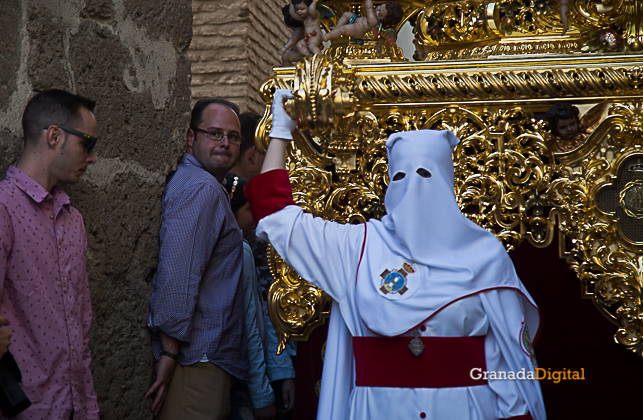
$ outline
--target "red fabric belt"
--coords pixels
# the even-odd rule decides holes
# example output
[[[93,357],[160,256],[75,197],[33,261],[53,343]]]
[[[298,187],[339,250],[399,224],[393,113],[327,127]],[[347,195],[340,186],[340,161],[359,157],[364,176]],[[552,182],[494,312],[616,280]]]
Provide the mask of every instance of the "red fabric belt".
[[[486,372],[486,362],[484,342],[484,336],[464,337],[421,337],[425,347],[423,353],[416,357],[408,348],[412,337],[353,337],[353,348],[355,360],[356,386],[414,388],[442,388],[487,385],[487,380],[471,378],[471,369],[478,368]]]

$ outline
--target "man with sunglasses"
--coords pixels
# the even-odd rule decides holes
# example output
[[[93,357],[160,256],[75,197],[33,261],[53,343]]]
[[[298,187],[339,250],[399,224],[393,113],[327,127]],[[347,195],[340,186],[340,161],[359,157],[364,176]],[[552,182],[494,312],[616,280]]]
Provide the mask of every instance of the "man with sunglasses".
[[[35,95],[27,104],[22,120],[25,141],[23,153],[17,165],[8,167],[5,180],[0,183],[0,314],[7,318],[12,335],[11,351],[22,372],[22,386],[32,405],[15,419],[98,419],[98,407],[90,369],[91,357],[89,350],[91,307],[85,260],[87,238],[82,216],[70,203],[69,197],[58,185],[77,182],[90,165],[96,162],[95,152],[97,124],[93,113],[95,102],[61,90],[48,90]]]
[[[226,419],[230,410],[230,390],[232,378],[247,380],[248,360],[243,326],[244,306],[241,277],[242,263],[242,235],[233,215],[227,193],[222,185],[226,174],[238,160],[241,137],[237,106],[228,101],[217,98],[207,98],[198,101],[193,108],[186,138],[186,153],[181,157],[176,171],[168,182],[163,200],[163,220],[160,232],[160,245],[157,271],[153,277],[148,324],[152,334],[152,350],[155,361],[154,382],[145,397],[153,397],[152,412],[160,419],[177,420]]]

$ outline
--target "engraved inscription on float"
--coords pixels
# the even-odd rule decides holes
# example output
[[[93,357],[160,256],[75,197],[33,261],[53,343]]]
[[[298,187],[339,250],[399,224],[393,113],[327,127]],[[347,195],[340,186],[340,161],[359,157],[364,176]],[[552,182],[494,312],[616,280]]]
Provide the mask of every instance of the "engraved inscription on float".
[[[628,183],[623,190],[619,193],[620,199],[620,205],[628,216],[639,219],[643,218],[643,180],[635,180],[635,181]]]

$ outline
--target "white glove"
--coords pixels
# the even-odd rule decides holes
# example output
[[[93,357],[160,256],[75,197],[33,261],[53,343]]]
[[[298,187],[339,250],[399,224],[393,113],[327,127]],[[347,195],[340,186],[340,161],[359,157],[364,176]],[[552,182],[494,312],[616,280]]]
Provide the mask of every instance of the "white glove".
[[[285,101],[293,96],[290,90],[286,89],[276,89],[273,99],[272,110],[272,129],[269,135],[270,138],[275,138],[293,141],[292,132],[296,127],[296,122],[286,113],[284,106]]]

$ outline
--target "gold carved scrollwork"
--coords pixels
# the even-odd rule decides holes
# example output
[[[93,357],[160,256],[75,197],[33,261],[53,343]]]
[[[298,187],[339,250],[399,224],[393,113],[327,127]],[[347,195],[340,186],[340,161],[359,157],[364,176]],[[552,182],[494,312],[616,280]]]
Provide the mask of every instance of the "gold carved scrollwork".
[[[420,73],[390,72],[383,74],[366,68],[356,71],[357,81],[357,89],[354,94],[359,104],[388,103],[400,104],[420,101],[457,102],[543,98],[553,98],[585,96],[604,97],[634,95],[639,94],[643,85],[641,68],[628,57],[623,56],[623,61],[617,59],[608,66],[596,63],[594,59],[580,59],[569,66],[554,68],[545,60],[515,61],[515,67],[505,64],[505,69],[498,69],[494,63],[480,63],[478,71],[464,71],[466,67],[450,67],[437,64],[427,64],[421,67]],[[493,67],[494,71],[485,71],[485,64]]]
[[[641,51],[643,47],[643,14],[640,6],[636,1],[608,0],[601,1],[585,0],[570,2],[568,17],[570,28],[566,37],[562,36],[563,28],[557,3],[545,0],[508,0],[488,1],[463,0],[459,1],[434,1],[419,10],[417,14],[416,39],[420,44],[435,49],[427,55],[426,61],[479,58],[502,54],[567,53],[571,52],[608,51]]]
[[[356,44],[338,45],[323,51],[327,55],[334,61],[341,61],[345,60],[349,61],[362,62],[366,60],[393,61],[407,61],[403,53],[402,49],[395,45],[391,46],[385,43],[379,46],[375,41],[367,41],[362,45]]]
[[[466,0],[451,2],[432,2],[417,13],[416,39],[420,43],[437,49],[427,57],[427,61],[438,59],[471,58],[481,58],[492,55],[512,53],[517,54],[525,54],[537,52],[551,52],[562,53],[580,50],[582,38],[576,36],[566,42],[555,36],[563,30],[556,12],[557,6],[545,0],[533,0],[523,1],[513,0],[487,1]],[[530,39],[513,42],[511,34],[531,35]],[[497,48],[499,42],[504,42],[504,47]]]
[[[541,136],[536,133],[533,117],[529,111],[519,108],[502,113],[491,113],[486,109],[481,110],[480,115],[457,106],[452,106],[436,113],[417,128],[448,129],[461,139],[454,153],[455,185],[456,195],[463,213],[475,222],[493,232],[504,243],[508,250],[515,249],[525,237],[536,246],[547,246],[553,240],[553,225],[547,214],[546,203],[541,197],[547,187],[553,171],[553,155],[546,147]]]
[[[563,38],[555,4],[542,0],[463,1],[404,3],[405,20],[417,15],[416,40],[435,49],[428,58],[455,59],[460,61],[398,62],[389,54],[364,52],[372,46],[336,45],[323,55],[305,58],[294,68],[275,68],[275,75],[263,82],[259,92],[268,105],[276,88],[293,88],[294,98],[287,103],[287,110],[299,123],[286,158],[295,201],[308,213],[342,223],[358,223],[385,215],[384,197],[389,180],[385,141],[392,132],[421,129],[449,129],[461,139],[454,152],[455,194],[463,214],[497,236],[509,251],[526,241],[540,248],[551,244],[557,228],[569,248],[564,254],[582,284],[585,297],[593,299],[606,317],[619,326],[615,339],[643,357],[643,315],[641,304],[643,273],[643,72],[635,53],[642,25],[637,2],[579,0],[570,6],[570,32]],[[328,316],[328,296],[301,278],[271,250],[270,267],[276,280],[270,291],[269,308],[282,348],[287,338],[303,339]],[[560,148],[543,116],[552,104],[562,101],[588,107],[604,103],[610,108],[574,147]],[[608,29],[623,35],[630,52],[609,55],[561,54],[580,51],[588,35]],[[269,104],[256,132],[260,151],[266,148],[271,125]],[[337,3],[339,10],[359,7],[359,3]]]
[[[294,98],[286,102],[286,108],[289,113],[297,122],[300,129],[323,129],[332,125],[335,114],[334,105],[332,99],[332,81],[333,65],[320,55],[316,55],[310,60],[301,60],[297,65],[293,92]]]
[[[351,107],[351,98],[344,90],[340,89],[333,90],[333,74],[336,70],[336,65],[329,61],[324,55],[316,54],[312,58],[303,60],[297,63],[293,93],[294,97],[286,102],[286,110],[296,121],[300,130],[309,129],[318,133],[323,133],[335,125],[335,114],[341,115],[348,112]]]
[[[303,280],[291,267],[286,264],[270,245],[268,251],[268,258],[271,274],[277,280],[270,286],[268,303],[270,319],[275,328],[279,341],[278,353],[284,352],[286,338],[301,339],[306,339],[316,326],[322,324],[329,315],[328,309],[330,298],[321,290]]]
[[[583,285],[584,294],[595,301],[606,317],[619,326],[615,340],[638,354],[643,356],[643,311],[641,307],[641,292],[643,284],[643,223],[640,218],[643,213],[642,189],[643,181],[643,164],[641,102],[629,104],[617,104],[612,106],[608,116],[594,132],[604,133],[600,147],[599,155],[592,159],[586,158],[576,167],[565,167],[567,176],[552,182],[548,190],[549,202],[560,211],[562,220],[559,226],[563,233],[574,240],[570,253],[570,263]]]

